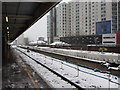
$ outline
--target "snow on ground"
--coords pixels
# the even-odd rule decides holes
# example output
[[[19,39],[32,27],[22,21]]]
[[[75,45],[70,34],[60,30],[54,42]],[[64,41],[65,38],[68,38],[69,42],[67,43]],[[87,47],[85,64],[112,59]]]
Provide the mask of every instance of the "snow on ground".
[[[106,73],[94,72],[96,71],[91,70],[81,67],[79,67],[75,65],[65,62],[61,61],[57,59],[52,58],[38,53],[36,53],[32,51],[31,50],[28,54],[27,51],[27,50],[19,48],[21,50],[35,59],[43,64],[57,72],[67,78],[73,82],[77,84],[83,88],[110,88],[108,87],[113,88],[118,88],[118,85],[114,83],[108,81],[110,80],[108,80],[110,77],[111,81],[119,83],[118,82],[118,78],[115,76],[110,75]],[[34,61],[24,56],[25,59],[28,64],[29,64],[33,67],[49,81],[54,87],[58,88],[63,87],[61,88],[66,87],[71,87],[71,85],[66,84],[66,82],[61,81],[61,79],[56,76],[52,74],[47,70],[38,64]],[[80,68],[78,69],[82,71],[79,71],[78,72],[77,68]],[[100,77],[104,77],[105,78],[100,78]],[[51,79],[56,79],[54,80]],[[109,85],[110,83],[110,87]]]
[[[22,54],[21,52],[17,51],[23,58],[27,64],[28,64],[40,74],[51,84],[54,88],[75,88],[75,87],[68,83],[62,80],[61,79],[61,78],[56,75],[52,73],[48,70],[39,64],[38,64],[34,61],[32,60],[28,57]]]
[[[108,69],[120,70],[119,69],[118,67],[110,67]]]
[[[102,54],[109,55],[118,56],[119,54],[118,53],[114,53],[104,52],[92,51],[79,50],[66,49],[55,48],[51,48],[49,49],[56,50],[66,51],[75,52],[81,52],[85,53],[98,54]],[[40,46],[39,48],[41,48]]]
[[[58,54],[72,57],[80,59],[83,59],[89,61],[101,63],[106,63],[106,60],[109,60],[109,62],[114,63],[119,63],[120,61],[120,60],[117,60],[120,55],[120,54],[116,53],[101,52],[93,51],[78,50],[65,49],[55,48],[46,48],[45,48],[40,47],[35,49],[39,49],[42,50],[46,52],[50,52]],[[114,58],[111,58],[112,55]],[[104,59],[102,57],[103,55]],[[82,54],[77,54],[80,53]],[[94,56],[91,56],[92,55]]]
[[[63,46],[69,46],[71,45],[64,42],[62,42],[58,41],[60,42],[55,42],[49,45],[57,45],[60,46],[58,45]]]
[[[105,61],[102,61],[90,59],[86,58],[80,57],[69,55],[64,54],[55,52],[51,52],[53,53],[65,56],[73,57],[74,58],[83,59],[89,61],[101,63],[105,63]],[[43,48],[48,49],[52,49],[56,50],[58,48],[52,48],[42,47],[38,47],[38,49],[42,49]],[[63,52],[67,50],[70,52],[72,52],[70,51],[74,52],[73,50],[66,49],[58,49],[62,51],[63,50]],[[79,52],[82,50],[78,51],[80,50],[76,50],[75,52]],[[50,52],[52,51],[48,51],[42,50],[46,52]],[[85,52],[87,51],[83,51],[81,52]]]

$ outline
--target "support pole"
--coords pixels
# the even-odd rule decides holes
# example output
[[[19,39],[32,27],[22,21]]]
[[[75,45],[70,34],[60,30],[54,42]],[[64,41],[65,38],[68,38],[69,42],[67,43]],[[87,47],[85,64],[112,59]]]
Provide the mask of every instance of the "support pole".
[[[77,64],[77,69],[76,67],[77,73],[77,78],[79,75],[79,66]]]
[[[120,83],[120,77],[118,77],[118,83]],[[120,90],[120,85],[118,85],[118,90]]]

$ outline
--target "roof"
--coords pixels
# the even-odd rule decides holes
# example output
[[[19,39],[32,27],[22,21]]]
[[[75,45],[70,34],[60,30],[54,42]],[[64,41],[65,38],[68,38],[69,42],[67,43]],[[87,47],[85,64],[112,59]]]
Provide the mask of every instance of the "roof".
[[[51,9],[60,2],[2,2],[2,27],[4,35],[2,36],[7,36],[7,33],[9,33],[9,36],[8,36],[11,41],[15,40],[16,38],[26,30],[37,21],[42,17]],[[8,18],[8,22],[7,23],[6,18]]]

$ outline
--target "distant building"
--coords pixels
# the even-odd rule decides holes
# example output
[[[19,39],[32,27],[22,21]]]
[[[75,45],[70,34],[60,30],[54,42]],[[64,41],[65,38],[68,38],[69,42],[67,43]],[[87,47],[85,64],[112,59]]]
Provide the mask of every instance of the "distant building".
[[[24,38],[24,43],[25,45],[29,45],[29,40],[26,36],[26,38]]]
[[[44,37],[38,37],[38,41],[44,41]]]
[[[14,40],[13,43],[13,45],[17,45],[17,40]]]
[[[13,41],[13,44],[18,45],[29,45],[29,40],[26,36],[25,38],[23,33],[22,35],[20,35],[17,39]]]
[[[60,38],[59,37],[55,37],[54,36],[53,41],[56,42],[60,41]]]
[[[24,34],[21,35],[17,38],[16,43],[18,45],[24,45],[25,44],[24,41]]]

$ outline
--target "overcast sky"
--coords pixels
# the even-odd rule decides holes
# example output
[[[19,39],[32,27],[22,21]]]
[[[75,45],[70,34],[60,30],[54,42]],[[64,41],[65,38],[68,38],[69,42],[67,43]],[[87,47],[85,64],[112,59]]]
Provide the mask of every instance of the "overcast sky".
[[[47,39],[47,15],[49,14],[47,14],[39,20],[32,26],[27,30],[24,32],[24,36],[29,38],[30,41],[37,41],[38,37],[44,37],[46,41]],[[60,3],[65,2],[67,2],[72,0],[64,0]]]
[[[29,38],[31,42],[32,41],[36,41],[38,38],[39,37],[44,37],[46,41],[47,37],[47,17],[46,16],[48,15],[46,15],[39,20],[32,26],[26,31],[25,30],[24,36]]]

